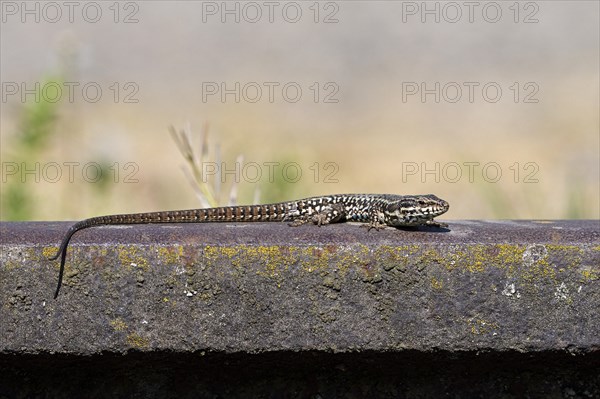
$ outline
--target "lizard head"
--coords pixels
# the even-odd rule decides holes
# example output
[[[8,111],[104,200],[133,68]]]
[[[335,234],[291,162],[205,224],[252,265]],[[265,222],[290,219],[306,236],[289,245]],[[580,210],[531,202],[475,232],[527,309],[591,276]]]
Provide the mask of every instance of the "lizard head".
[[[384,211],[384,214],[387,224],[393,226],[415,226],[431,222],[434,218],[447,212],[449,208],[449,203],[432,194],[426,195],[419,195],[403,196],[396,200],[390,202]]]

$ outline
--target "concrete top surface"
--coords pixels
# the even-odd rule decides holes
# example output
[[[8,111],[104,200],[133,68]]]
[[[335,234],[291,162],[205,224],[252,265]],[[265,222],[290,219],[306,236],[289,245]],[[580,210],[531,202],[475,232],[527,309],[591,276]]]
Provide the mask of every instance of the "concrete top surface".
[[[190,240],[199,240],[204,244],[233,243],[266,243],[274,245],[291,243],[332,242],[392,243],[397,242],[432,243],[501,243],[508,242],[531,243],[550,242],[591,244],[600,242],[600,220],[456,220],[448,221],[449,229],[434,229],[425,227],[404,230],[392,228],[377,231],[360,228],[358,223],[335,224],[318,228],[311,225],[307,225],[291,228],[284,223],[237,223],[163,224],[96,227],[78,232],[73,239],[73,243],[101,241],[105,244],[142,241],[147,244],[162,243],[184,243]],[[58,245],[63,235],[73,222],[0,222],[0,244]]]

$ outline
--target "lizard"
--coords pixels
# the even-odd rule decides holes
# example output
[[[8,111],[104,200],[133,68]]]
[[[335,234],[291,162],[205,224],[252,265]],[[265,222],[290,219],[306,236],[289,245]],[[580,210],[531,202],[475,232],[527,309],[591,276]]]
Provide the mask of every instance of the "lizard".
[[[374,228],[378,230],[387,227],[413,227],[418,226],[447,227],[447,224],[437,222],[433,219],[449,210],[449,203],[432,194],[420,195],[370,194],[335,194],[269,204],[238,206],[229,206],[172,211],[165,211],[111,215],[94,217],[82,220],[72,225],[65,235],[56,254],[48,259],[55,260],[61,257],[58,282],[54,297],[56,299],[61,288],[68,245],[73,235],[80,230],[95,226],[166,223],[250,222],[289,222],[290,226],[295,227],[307,223],[312,223],[320,226],[332,223],[347,222],[360,222],[370,230]]]

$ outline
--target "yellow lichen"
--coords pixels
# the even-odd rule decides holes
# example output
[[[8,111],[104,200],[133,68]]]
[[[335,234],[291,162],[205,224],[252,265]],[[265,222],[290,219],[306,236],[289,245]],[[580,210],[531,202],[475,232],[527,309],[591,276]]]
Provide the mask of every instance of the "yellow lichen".
[[[443,281],[437,279],[433,277],[431,279],[431,287],[434,289],[439,290],[443,288]]]
[[[482,272],[485,270],[485,266],[491,264],[492,260],[489,253],[488,247],[484,246],[478,245],[472,247],[470,254],[471,261],[466,264],[466,268],[470,273],[477,272]]]
[[[440,254],[436,251],[430,251],[425,253],[428,259],[421,260],[426,262],[432,260],[445,266],[447,270],[452,271],[457,269],[461,269],[473,273],[484,272],[487,268],[492,267],[504,270],[509,274],[514,274],[517,267],[522,264],[522,258],[525,248],[522,246],[507,244],[486,245],[480,244],[469,244],[471,245],[450,247],[447,252]]]
[[[560,259],[565,266],[570,269],[579,267],[582,261],[582,257],[584,253],[583,249],[579,247],[572,245],[562,245],[550,244],[545,246],[548,250],[549,258],[554,259]]]
[[[127,343],[132,347],[139,349],[144,349],[148,347],[150,343],[148,339],[137,334],[133,333],[132,333],[127,336]]]
[[[110,321],[110,325],[112,326],[115,331],[125,331],[127,328],[127,326],[125,322],[120,318],[116,318],[116,319]]]
[[[181,258],[183,254],[183,245],[175,245],[168,247],[158,247],[157,250],[158,255],[162,262],[162,263],[169,264],[177,263]]]
[[[247,257],[248,263],[260,265],[259,269],[257,270],[257,274],[270,278],[279,278],[281,272],[286,270],[289,266],[291,262],[290,260],[290,256],[283,256],[281,247],[277,246],[259,246],[255,247],[246,247],[244,255]]]
[[[217,273],[228,273],[227,268],[220,267],[224,261],[234,271],[244,272],[249,270],[275,282],[279,287],[283,285],[283,278],[291,267],[305,273],[328,273],[335,271],[338,278],[342,278],[351,270],[358,273],[363,280],[371,282],[378,281],[393,269],[404,271],[409,267],[416,267],[420,272],[426,268],[433,270],[440,266],[449,272],[481,273],[491,268],[501,269],[507,277],[520,279],[530,283],[544,279],[556,280],[560,275],[576,269],[584,282],[600,279],[600,271],[590,265],[590,251],[600,251],[600,246],[584,247],[573,245],[549,244],[524,245],[520,244],[458,244],[447,246],[432,244],[413,244],[370,246],[357,243],[348,245],[331,244],[323,246],[312,245],[300,246],[259,245],[209,246],[202,248],[202,253],[194,252],[190,259],[184,257],[185,245],[163,246],[116,246],[117,255],[125,273],[132,271],[147,271],[151,263],[150,256],[155,253],[160,264],[175,264],[178,268],[167,283],[172,286],[180,285],[183,281],[179,276],[183,273],[182,264],[186,259],[185,271],[193,271],[187,274],[193,283],[197,277],[191,277],[196,267],[211,269],[218,265]],[[91,246],[86,253],[91,251],[106,256],[114,250],[103,246]],[[56,254],[56,246],[43,247],[41,253],[46,258]],[[430,283],[434,289],[443,289],[443,280],[436,276]],[[115,278],[116,269],[104,268],[104,278]],[[12,264],[10,259],[3,264],[6,269]],[[73,262],[67,262],[67,275]],[[40,252],[34,252],[32,256],[40,258]]]
[[[45,258],[49,258],[55,256],[58,250],[58,247],[52,246],[48,247],[44,247],[42,250],[42,254]]]
[[[139,267],[146,271],[149,269],[148,263],[148,251],[142,247],[135,246],[117,245],[117,251],[120,263],[127,269],[125,270],[131,270],[131,267]]]
[[[556,271],[548,261],[547,259],[540,259],[523,270],[521,277],[525,280],[531,282],[541,279],[547,279],[556,280]]]
[[[596,269],[595,270],[590,268],[584,268],[581,272],[582,278],[586,281],[592,281],[599,280],[600,278],[600,270]]]
[[[472,318],[467,320],[470,328],[471,333],[475,335],[481,335],[489,333],[499,329],[498,323],[488,321],[480,317]]]

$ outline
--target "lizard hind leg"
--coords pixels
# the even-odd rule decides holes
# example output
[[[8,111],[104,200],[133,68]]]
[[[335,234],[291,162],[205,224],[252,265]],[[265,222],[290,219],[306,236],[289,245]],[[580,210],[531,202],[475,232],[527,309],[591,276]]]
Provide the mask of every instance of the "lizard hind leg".
[[[324,206],[317,212],[310,214],[306,214],[302,216],[297,218],[287,225],[292,227],[296,227],[308,223],[313,223],[319,226],[327,224],[339,222],[345,219],[345,210],[342,204],[333,204]]]
[[[342,204],[337,203],[322,207],[318,212],[310,216],[310,221],[319,226],[327,224],[339,222],[345,219],[345,210]]]

